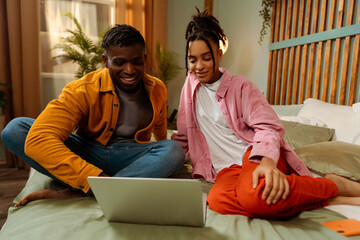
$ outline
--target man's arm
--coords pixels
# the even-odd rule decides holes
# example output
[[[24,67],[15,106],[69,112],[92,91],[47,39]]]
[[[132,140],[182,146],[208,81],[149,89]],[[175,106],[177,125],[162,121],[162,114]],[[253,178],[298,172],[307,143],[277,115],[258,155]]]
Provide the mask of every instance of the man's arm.
[[[87,181],[87,176],[97,176],[103,171],[93,165],[88,163],[79,156],[73,153],[69,148],[65,146],[64,142],[69,136],[77,125],[82,117],[86,115],[87,111],[84,105],[85,99],[83,98],[70,87],[66,86],[57,100],[53,100],[39,116],[34,123],[28,134],[25,145],[25,152],[28,156],[36,161],[50,172],[53,176],[74,188],[83,190],[86,194],[90,187]]]

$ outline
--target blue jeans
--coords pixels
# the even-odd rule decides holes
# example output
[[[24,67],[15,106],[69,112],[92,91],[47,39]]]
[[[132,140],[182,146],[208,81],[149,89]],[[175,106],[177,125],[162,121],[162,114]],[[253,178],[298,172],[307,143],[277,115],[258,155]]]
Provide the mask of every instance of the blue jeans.
[[[170,140],[164,140],[156,142],[146,143],[111,143],[104,146],[94,140],[85,138],[72,133],[64,143],[70,150],[88,162],[103,170],[107,175],[119,177],[148,177],[159,178],[168,177],[179,171],[184,164],[185,154],[181,146],[176,141]],[[24,151],[24,146],[27,135],[35,119],[23,117],[19,117],[10,121],[2,132],[1,136],[4,146],[11,152],[19,157],[31,167],[40,172],[69,187],[51,174],[35,160],[28,157]]]

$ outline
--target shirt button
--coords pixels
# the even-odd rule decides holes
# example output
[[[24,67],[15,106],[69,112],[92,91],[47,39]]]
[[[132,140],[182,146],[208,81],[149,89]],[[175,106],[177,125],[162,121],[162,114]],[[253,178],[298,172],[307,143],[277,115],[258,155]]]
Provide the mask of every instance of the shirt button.
[[[118,103],[115,103],[114,106],[115,107],[117,108],[118,107]]]
[[[85,187],[82,185],[79,186],[80,189],[84,189]]]

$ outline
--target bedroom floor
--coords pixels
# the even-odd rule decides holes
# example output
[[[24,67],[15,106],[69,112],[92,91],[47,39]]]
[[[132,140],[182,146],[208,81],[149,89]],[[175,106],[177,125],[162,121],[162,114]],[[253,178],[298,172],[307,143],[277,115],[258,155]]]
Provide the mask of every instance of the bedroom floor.
[[[22,169],[10,168],[6,165],[0,162],[0,229],[1,229],[7,217],[8,209],[11,206],[13,206],[13,200],[20,192],[25,185],[29,175],[29,171]]]

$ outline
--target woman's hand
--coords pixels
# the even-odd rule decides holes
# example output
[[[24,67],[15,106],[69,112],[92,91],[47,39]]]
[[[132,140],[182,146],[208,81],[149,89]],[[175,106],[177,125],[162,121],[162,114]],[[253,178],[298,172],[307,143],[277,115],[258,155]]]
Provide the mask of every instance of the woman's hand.
[[[263,177],[265,178],[265,188],[262,195],[262,199],[265,200],[268,205],[276,203],[281,197],[285,200],[288,195],[290,190],[289,184],[285,176],[276,166],[277,165],[275,161],[267,157],[263,157],[260,164],[256,168],[253,173],[253,186],[254,190],[257,187],[259,179]]]

